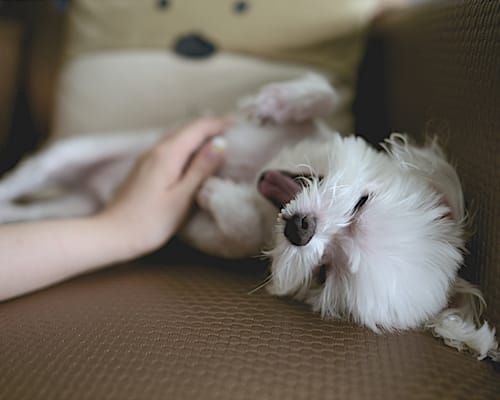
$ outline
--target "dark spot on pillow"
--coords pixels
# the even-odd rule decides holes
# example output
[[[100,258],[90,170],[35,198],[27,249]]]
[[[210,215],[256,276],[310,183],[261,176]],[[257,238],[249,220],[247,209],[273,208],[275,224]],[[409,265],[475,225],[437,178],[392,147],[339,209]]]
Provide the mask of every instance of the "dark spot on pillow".
[[[245,1],[238,1],[234,3],[233,9],[235,13],[242,14],[248,11],[249,7],[249,4]]]
[[[216,48],[210,41],[198,34],[194,33],[179,37],[175,44],[175,52],[179,55],[189,58],[203,58],[208,57],[212,55],[216,52]]]
[[[158,0],[157,4],[160,9],[165,10],[170,6],[170,0]]]

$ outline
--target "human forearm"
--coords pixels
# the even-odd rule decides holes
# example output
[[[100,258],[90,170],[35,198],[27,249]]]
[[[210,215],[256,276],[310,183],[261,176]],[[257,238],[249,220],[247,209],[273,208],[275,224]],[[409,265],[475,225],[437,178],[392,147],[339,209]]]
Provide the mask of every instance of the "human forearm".
[[[140,159],[133,171],[108,205],[96,216],[63,220],[35,222],[0,226],[0,301],[30,292],[85,272],[137,257],[161,246],[173,236],[186,216],[198,187],[205,178],[216,171],[223,161],[224,146],[219,142],[205,142],[222,131],[229,121],[217,119],[201,119],[184,128],[175,135],[168,137]]]
[[[135,239],[126,232],[117,230],[112,220],[101,216],[67,220],[44,221],[25,224],[4,225],[0,227],[0,301],[15,297],[45,287],[73,276],[139,256],[148,250],[147,243],[142,243],[140,238]]]

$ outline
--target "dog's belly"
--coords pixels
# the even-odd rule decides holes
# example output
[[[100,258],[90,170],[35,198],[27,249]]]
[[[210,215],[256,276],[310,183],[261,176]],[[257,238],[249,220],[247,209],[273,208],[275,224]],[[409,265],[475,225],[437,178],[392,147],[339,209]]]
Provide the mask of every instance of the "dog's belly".
[[[254,122],[250,122],[241,120],[226,132],[225,136],[227,141],[226,157],[226,161],[219,173],[219,176],[238,182],[251,182],[255,180],[257,173],[261,171],[264,165],[268,163],[281,149],[294,144],[306,138],[311,138],[321,135],[320,129],[312,122],[308,122],[302,124],[284,125],[264,124],[259,126]]]

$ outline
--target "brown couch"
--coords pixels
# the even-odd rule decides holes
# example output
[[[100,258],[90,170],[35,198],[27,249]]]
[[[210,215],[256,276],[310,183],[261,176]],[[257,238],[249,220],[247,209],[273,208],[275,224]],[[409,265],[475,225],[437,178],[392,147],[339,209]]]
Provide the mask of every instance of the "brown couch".
[[[145,259],[82,277],[0,305],[0,399],[383,399],[500,399],[500,368],[492,361],[478,361],[445,345],[426,331],[380,335],[343,321],[323,321],[302,304],[269,296],[264,290],[249,294],[265,277],[266,265],[251,259],[238,262],[208,258],[176,243]],[[375,23],[361,70],[355,109],[358,132],[376,143],[392,130],[442,136],[463,180],[467,202],[475,220],[464,275],[480,284],[488,303],[488,320],[500,329],[499,189],[500,165],[498,138],[499,133],[500,7],[499,1],[443,1],[381,16]]]

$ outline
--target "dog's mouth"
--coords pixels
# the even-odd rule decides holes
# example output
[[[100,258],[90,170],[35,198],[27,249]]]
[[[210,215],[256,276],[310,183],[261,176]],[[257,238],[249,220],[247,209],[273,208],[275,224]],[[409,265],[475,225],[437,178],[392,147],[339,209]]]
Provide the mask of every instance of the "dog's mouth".
[[[278,208],[281,209],[292,200],[304,188],[308,181],[313,176],[305,174],[294,174],[286,171],[276,170],[270,170],[262,173],[258,183],[258,189],[260,193],[274,205]]]

